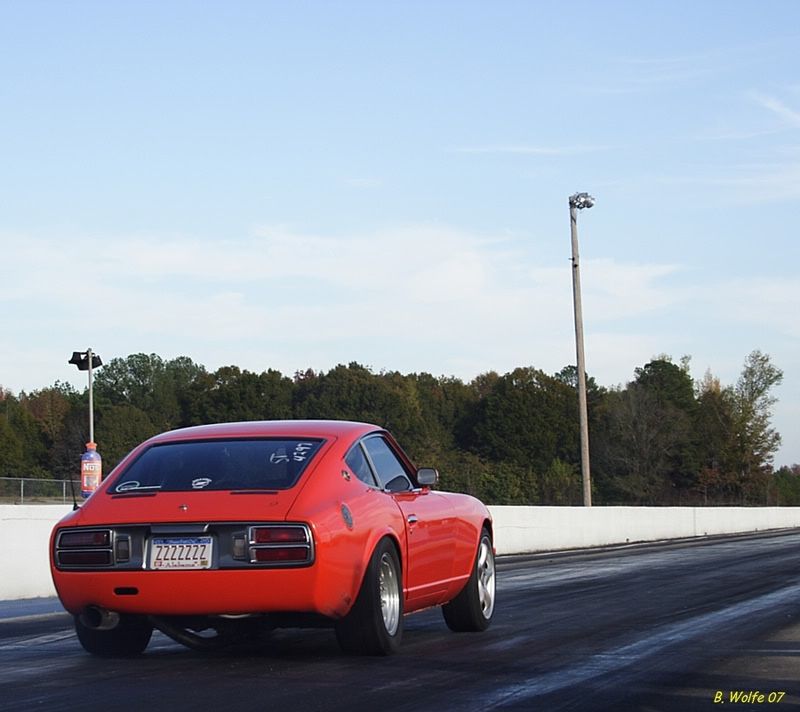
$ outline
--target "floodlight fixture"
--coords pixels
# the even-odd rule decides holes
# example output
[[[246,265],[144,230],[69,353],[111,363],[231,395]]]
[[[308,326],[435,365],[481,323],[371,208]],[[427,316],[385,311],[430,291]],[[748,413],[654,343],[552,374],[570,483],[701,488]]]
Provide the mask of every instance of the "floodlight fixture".
[[[571,195],[569,199],[569,203],[570,207],[579,209],[590,208],[594,205],[595,201],[594,197],[585,192],[582,192]]]
[[[90,363],[89,354],[91,354],[91,368],[94,369],[102,366],[102,361],[99,355],[92,353],[90,349],[85,352],[74,351],[68,363],[73,364],[81,371],[88,371],[90,368]]]

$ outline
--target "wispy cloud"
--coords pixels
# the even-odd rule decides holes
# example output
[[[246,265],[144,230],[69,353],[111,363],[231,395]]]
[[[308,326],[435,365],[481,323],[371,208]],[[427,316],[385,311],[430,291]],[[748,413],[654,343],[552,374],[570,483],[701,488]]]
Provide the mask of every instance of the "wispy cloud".
[[[787,162],[734,167],[724,175],[708,178],[705,183],[733,191],[735,200],[744,203],[770,203],[800,200],[800,160],[791,157]]]
[[[635,94],[694,85],[707,80],[717,75],[723,66],[717,58],[710,54],[656,58],[623,58],[611,61],[596,80],[588,78],[581,82],[580,89],[587,94],[614,95]]]
[[[293,233],[279,228],[262,228],[249,237],[205,243],[186,237],[147,237],[107,239],[99,252],[93,239],[15,239],[8,242],[19,247],[0,270],[0,306],[7,315],[7,342],[34,353],[39,343],[25,336],[31,332],[64,341],[65,349],[74,349],[74,335],[84,333],[87,310],[92,315],[93,345],[107,357],[145,350],[165,355],[185,353],[212,368],[231,362],[250,369],[277,368],[289,373],[307,366],[330,368],[338,361],[359,360],[377,367],[431,371],[470,377],[480,370],[505,370],[528,362],[555,371],[573,359],[570,268],[531,264],[518,244],[504,237],[479,235],[441,226],[412,225],[347,237]],[[611,324],[673,305],[676,294],[662,291],[661,279],[675,270],[672,266],[620,264],[609,260],[586,263],[586,294],[599,323]],[[0,381],[10,388],[32,387],[14,365],[24,361],[14,348],[0,354]],[[74,279],[84,267],[83,255],[95,249],[91,280]],[[37,263],[37,271],[27,274],[10,268],[10,264]],[[51,364],[27,364],[40,373],[50,373]]]
[[[759,278],[727,283],[718,293],[709,291],[707,300],[716,304],[719,310],[740,323],[744,321],[755,327],[768,328],[795,340],[800,339],[800,321],[796,318],[800,310],[800,278],[783,278],[773,277],[769,279]]]
[[[577,155],[610,150],[611,147],[602,145],[570,146],[547,146],[524,144],[484,144],[486,145],[463,146],[452,148],[449,152],[471,154],[506,154],[552,156],[562,156]]]
[[[597,77],[582,77],[578,89],[588,94],[637,94],[696,86],[726,76],[734,77],[743,71],[762,66],[767,67],[781,61],[784,56],[792,56],[798,39],[794,34],[781,37],[771,37],[765,40],[713,47],[700,51],[661,57],[625,56],[609,59],[605,65],[597,65]]]
[[[470,377],[490,369],[502,372],[529,363],[552,373],[575,359],[569,262],[559,265],[537,263],[521,239],[477,234],[444,226],[414,224],[349,236],[300,233],[266,226],[245,237],[211,242],[183,236],[108,237],[99,250],[97,239],[0,235],[7,247],[0,268],[0,308],[6,316],[0,359],[0,383],[16,391],[44,386],[57,379],[76,378],[63,363],[72,349],[92,345],[107,359],[140,351],[155,352],[165,357],[185,354],[212,369],[230,363],[256,371],[271,367],[288,374],[307,367],[328,369],[339,362],[358,361],[374,367]],[[660,352],[695,355],[700,369],[711,365],[717,373],[726,353],[736,355],[719,375],[731,380],[748,350],[765,346],[764,332],[797,344],[800,280],[765,278],[739,283],[705,274],[693,285],[691,272],[676,264],[624,262],[608,258],[582,262],[588,366],[593,376],[606,386],[630,380],[634,369]],[[782,368],[792,367],[792,351],[774,355]],[[86,254],[95,254],[89,279],[82,279]],[[699,324],[691,334],[685,324],[694,320]],[[36,264],[36,270],[18,269],[23,264]]]
[[[690,140],[697,141],[742,141],[769,136],[781,133],[784,129],[779,128],[777,129],[766,129],[738,130],[734,129],[711,132],[696,135]]]
[[[752,93],[751,97],[753,101],[774,114],[792,127],[800,128],[800,112],[791,108],[779,99],[775,97],[757,93]]]
[[[685,186],[706,189],[709,195],[724,204],[767,204],[800,201],[800,156],[796,148],[783,146],[775,159],[761,162],[731,164],[716,168],[702,168],[693,173],[668,175],[654,174],[641,174],[628,179],[631,184],[648,184],[680,187]]]
[[[371,189],[381,187],[383,183],[381,179],[370,177],[351,177],[344,179],[344,183],[349,187],[357,189]]]

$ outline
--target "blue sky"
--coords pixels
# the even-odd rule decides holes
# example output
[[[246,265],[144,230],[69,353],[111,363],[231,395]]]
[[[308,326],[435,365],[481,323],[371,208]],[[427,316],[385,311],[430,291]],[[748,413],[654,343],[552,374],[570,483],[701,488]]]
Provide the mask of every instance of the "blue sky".
[[[800,463],[800,279],[797,275],[800,183],[800,4],[795,2],[150,2],[53,2],[0,0],[0,308],[0,384],[15,392],[45,387],[60,378],[84,386],[83,376],[65,363],[72,351],[92,347],[106,359],[138,352],[188,356],[212,369],[231,363],[253,370],[325,369],[354,360],[375,368],[470,377],[529,364],[553,372],[574,361],[567,196],[579,190],[593,193],[598,204],[579,216],[588,371],[604,386],[620,385],[655,354],[692,355],[692,375],[699,380],[708,368],[725,383],[735,382],[747,353],[760,348],[785,372],[774,421],[785,440],[775,464]]]

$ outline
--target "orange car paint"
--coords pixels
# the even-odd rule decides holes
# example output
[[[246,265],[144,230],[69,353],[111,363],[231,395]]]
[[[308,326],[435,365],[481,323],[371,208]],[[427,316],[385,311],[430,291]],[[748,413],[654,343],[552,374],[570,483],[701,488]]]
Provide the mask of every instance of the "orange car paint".
[[[350,448],[364,436],[381,433],[412,477],[416,470],[389,433],[374,425],[334,421],[269,421],[203,426],[164,433],[143,443],[126,457],[79,510],[69,514],[55,526],[51,539],[51,569],[56,589],[65,609],[76,614],[90,604],[118,612],[160,615],[203,615],[284,612],[311,612],[334,618],[345,616],[357,597],[366,567],[378,542],[386,536],[396,545],[402,566],[406,613],[443,603],[457,595],[470,575],[482,527],[492,525],[488,510],[473,497],[424,489],[392,494],[363,483],[350,472],[344,460]],[[142,524],[262,523],[287,521],[309,524],[316,548],[313,565],[299,568],[251,568],[165,571],[139,570],[61,570],[55,565],[54,548],[57,532],[72,527]],[[322,438],[325,442],[293,488],[275,493],[232,494],[226,491],[161,492],[149,497],[113,497],[111,487],[117,478],[146,448],[158,443],[218,438],[289,437]]]

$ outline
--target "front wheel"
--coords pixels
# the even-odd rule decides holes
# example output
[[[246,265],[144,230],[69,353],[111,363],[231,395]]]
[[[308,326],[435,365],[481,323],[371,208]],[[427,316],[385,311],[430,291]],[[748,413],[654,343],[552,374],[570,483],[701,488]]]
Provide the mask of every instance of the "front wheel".
[[[335,631],[340,646],[344,652],[366,655],[387,655],[396,652],[399,648],[403,630],[403,598],[401,570],[396,549],[390,540],[384,538],[377,546],[370,560],[358,596],[349,613],[336,624]]]
[[[453,600],[443,606],[443,616],[448,627],[455,632],[476,632],[485,630],[489,627],[494,611],[496,595],[495,562],[491,536],[487,530],[483,528],[477,551],[475,564],[466,586]]]
[[[129,615],[121,615],[118,624],[110,629],[100,629],[87,626],[82,622],[80,616],[75,616],[75,627],[77,636],[81,644],[86,651],[96,656],[103,657],[127,657],[137,655],[144,651],[150,640],[153,628],[144,617]]]

